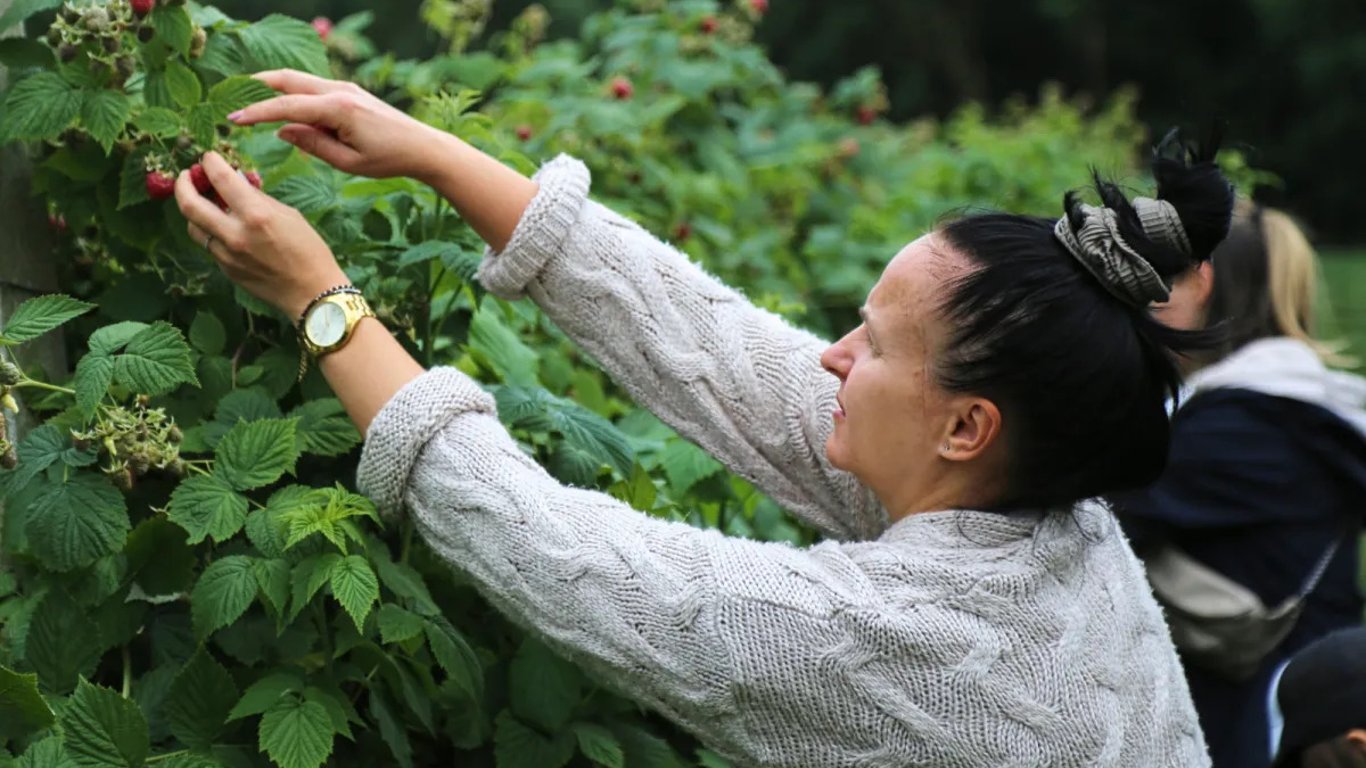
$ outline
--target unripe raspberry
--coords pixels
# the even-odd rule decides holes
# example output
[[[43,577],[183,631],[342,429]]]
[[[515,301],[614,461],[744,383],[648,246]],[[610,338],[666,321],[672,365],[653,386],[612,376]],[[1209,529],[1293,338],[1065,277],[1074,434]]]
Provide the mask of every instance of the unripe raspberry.
[[[17,366],[9,361],[0,362],[0,386],[10,386],[18,383],[22,378],[22,372]]]

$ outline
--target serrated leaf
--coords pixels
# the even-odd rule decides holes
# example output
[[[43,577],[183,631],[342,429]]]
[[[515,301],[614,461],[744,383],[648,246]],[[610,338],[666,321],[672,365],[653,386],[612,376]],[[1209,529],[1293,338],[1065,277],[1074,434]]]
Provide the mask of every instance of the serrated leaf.
[[[608,730],[602,726],[590,723],[575,723],[572,728],[581,753],[596,765],[608,768],[625,768],[625,755],[618,739]]]
[[[397,265],[399,269],[416,264],[426,262],[439,257],[447,251],[461,248],[457,243],[435,240],[428,240],[412,247],[400,254],[397,260]]]
[[[248,540],[258,549],[263,556],[276,559],[285,555],[284,540],[278,530],[272,514],[268,509],[257,509],[248,514],[245,529]]]
[[[499,768],[561,768],[569,763],[575,755],[576,738],[568,732],[560,732],[550,739],[519,721],[505,709],[496,717],[494,739],[497,764]]]
[[[175,138],[180,134],[183,124],[181,117],[173,110],[162,107],[150,107],[134,117],[133,122],[136,127],[144,132],[160,138]]]
[[[471,701],[477,701],[482,697],[484,684],[483,677],[483,669],[478,657],[462,635],[443,618],[435,618],[428,622],[424,629],[429,648],[450,681],[460,688]]]
[[[276,705],[283,696],[290,692],[301,692],[305,686],[303,679],[293,672],[285,671],[271,673],[249,686],[227,716],[229,722],[253,715],[264,713]]]
[[[669,481],[670,489],[676,498],[680,497],[700,481],[721,471],[722,464],[693,443],[680,439],[668,442],[660,456],[660,462]]]
[[[148,324],[135,321],[122,321],[98,329],[91,334],[88,345],[92,353],[107,355],[113,355],[124,347],[141,333],[149,328]]]
[[[176,58],[168,60],[164,73],[165,86],[174,106],[186,111],[190,110],[201,102],[202,96],[202,86],[197,75],[188,67]]]
[[[558,732],[564,729],[572,717],[574,709],[582,698],[582,676],[574,665],[558,656],[540,641],[527,637],[509,666],[510,708],[518,718],[549,732]]]
[[[217,544],[227,540],[240,530],[245,522],[248,508],[248,499],[235,491],[224,479],[215,474],[207,475],[195,475],[181,482],[172,493],[167,513],[169,519],[184,528],[188,534],[190,544],[196,544],[211,536]]]
[[[15,344],[28,341],[56,328],[69,320],[81,315],[93,308],[94,305],[59,294],[50,294],[29,299],[18,306],[0,331],[0,344]]]
[[[182,55],[188,55],[192,41],[193,23],[184,5],[164,5],[158,4],[150,15],[150,21],[159,38]]]
[[[187,119],[187,128],[194,141],[202,146],[212,145],[215,140],[218,125],[223,116],[211,103],[201,103],[190,108]]]
[[[55,722],[55,715],[51,708],[38,690],[38,677],[35,673],[21,674],[0,665],[0,741],[17,738],[50,726]]]
[[[313,598],[321,587],[329,581],[333,567],[341,560],[341,556],[334,553],[326,553],[306,558],[294,567],[291,578],[292,590],[292,600],[291,615],[297,615]]]
[[[702,768],[733,768],[732,764],[717,754],[704,748],[699,748],[696,753],[697,755],[697,764]]]
[[[348,738],[354,738],[348,720],[348,712],[349,704],[339,691],[330,692],[316,686],[310,686],[303,691],[304,700],[319,703],[327,712],[334,732],[344,735]]]
[[[258,584],[264,599],[276,616],[284,618],[288,609],[290,594],[290,567],[287,561],[278,558],[255,560],[254,566]]]
[[[67,449],[68,441],[53,424],[44,424],[29,432],[20,442],[17,449],[18,465],[8,477],[7,485],[10,493],[16,493],[24,488],[50,466],[60,460],[63,452]]]
[[[419,616],[401,607],[391,603],[384,603],[380,608],[377,614],[377,621],[381,636],[381,641],[386,644],[404,642],[422,634],[425,624],[424,620]]]
[[[91,352],[82,357],[76,368],[73,385],[77,407],[87,419],[93,415],[98,405],[107,393],[114,377],[115,363],[112,356]]]
[[[112,690],[91,684],[82,679],[59,719],[64,733],[66,752],[75,764],[95,768],[116,767],[139,768],[146,759],[149,749],[149,740],[146,721],[135,703]]]
[[[59,693],[65,693],[75,687],[79,675],[93,673],[95,665],[104,649],[97,632],[91,631],[90,618],[86,609],[78,604],[61,588],[48,591],[37,606],[28,629],[25,646],[25,661],[38,675],[44,689]]]
[[[328,76],[330,72],[325,47],[314,29],[307,23],[281,14],[272,14],[242,30],[239,34],[239,40],[249,55],[254,59],[258,69],[270,69],[285,68],[299,69],[320,76]]]
[[[8,30],[12,27],[16,26],[30,17],[43,11],[59,7],[63,0],[15,0],[0,17],[0,30]]]
[[[30,745],[15,764],[15,768],[68,768],[72,765],[72,761],[67,755],[60,735],[52,735]]]
[[[86,474],[73,474],[66,482],[50,484],[34,501],[34,506],[43,512],[30,519],[25,529],[34,555],[42,560],[48,569],[64,572],[92,564],[101,557],[120,550],[131,527],[124,497],[102,477]]]
[[[191,350],[178,329],[163,321],[158,321],[139,332],[129,340],[123,352],[115,357],[115,380],[136,392],[152,395],[166,394],[182,384],[198,384],[191,358]]]
[[[138,585],[151,597],[174,594],[187,589],[199,564],[197,556],[189,546],[185,530],[164,517],[149,517],[138,524],[128,538],[124,548],[127,565],[127,576],[135,578]]]
[[[327,710],[319,703],[289,696],[279,701],[262,716],[259,733],[259,746],[280,768],[316,768],[323,763],[332,752],[334,733]]]
[[[411,747],[406,728],[394,713],[394,707],[386,702],[380,690],[371,687],[368,698],[370,712],[378,726],[382,740],[388,745],[397,762],[401,768],[414,768]]]
[[[637,726],[625,723],[619,723],[610,727],[622,746],[625,753],[628,765],[646,765],[652,768],[690,768],[687,762],[664,740]]]
[[[117,138],[122,134],[131,114],[132,104],[126,94],[119,90],[100,89],[86,91],[82,99],[81,122],[87,131],[108,154]]]
[[[413,601],[418,612],[428,616],[434,616],[440,613],[420,573],[407,564],[393,562],[382,557],[376,559],[377,572],[384,587],[399,597]]]
[[[149,201],[150,197],[146,187],[146,160],[151,151],[151,146],[140,146],[127,154],[120,170],[119,197],[116,209],[120,211],[130,206]],[[152,82],[149,77],[148,87]]]
[[[474,250],[462,248],[457,250],[449,250],[442,253],[441,261],[448,271],[460,277],[462,281],[469,283],[473,282],[483,258],[482,253]]]
[[[252,422],[241,422],[234,426],[222,439],[215,450],[216,469],[236,490],[248,490],[264,486],[277,481],[287,472],[292,472],[297,458],[295,430],[297,422],[293,419],[265,419]]]
[[[379,599],[378,581],[373,570],[364,557],[357,555],[349,555],[336,562],[333,566],[329,579],[334,596],[353,620],[358,632],[363,632],[364,624],[373,604]]]
[[[44,140],[58,137],[75,121],[81,110],[82,93],[54,72],[40,72],[17,83],[10,90],[0,117],[0,144],[15,140]]]
[[[362,437],[345,412],[339,400],[335,398],[323,398],[305,402],[290,412],[290,416],[298,420],[298,434],[303,452],[315,455],[331,457],[339,456],[348,452],[362,441]]]
[[[226,78],[213,86],[209,91],[206,101],[211,103],[223,116],[257,102],[275,97],[277,93],[271,88],[255,78],[247,75],[235,75]]]
[[[315,495],[304,499],[279,515],[278,520],[285,529],[285,548],[290,548],[314,533],[320,533],[345,553],[347,549],[345,537],[357,538],[353,533],[356,529],[347,522],[350,517],[365,516],[378,521],[373,504],[369,499],[339,488],[318,489]]]
[[[177,739],[191,749],[207,750],[223,729],[233,705],[239,699],[237,689],[228,671],[201,646],[177,675],[171,687],[165,706],[171,731]]]
[[[272,195],[282,202],[295,208],[307,215],[317,214],[335,208],[339,203],[338,191],[329,177],[316,175],[290,176],[271,188]]]
[[[222,353],[226,342],[226,332],[222,322],[211,311],[198,311],[189,329],[189,341],[194,348],[208,355],[217,355]]]
[[[214,631],[233,623],[243,614],[255,599],[258,589],[251,557],[240,555],[229,555],[213,562],[202,573],[191,594],[191,609],[193,624],[200,638],[206,637]]]

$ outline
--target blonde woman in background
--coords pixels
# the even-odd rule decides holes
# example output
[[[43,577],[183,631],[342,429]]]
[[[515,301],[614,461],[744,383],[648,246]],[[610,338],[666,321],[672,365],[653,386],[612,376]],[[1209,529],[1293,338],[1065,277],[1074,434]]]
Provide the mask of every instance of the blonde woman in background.
[[[1247,676],[1237,680],[1180,642],[1178,626],[1172,625],[1214,765],[1256,768],[1270,764],[1276,733],[1267,701],[1277,672],[1292,653],[1333,630],[1361,622],[1363,603],[1357,585],[1359,536],[1366,495],[1366,380],[1331,368],[1350,363],[1339,347],[1317,340],[1312,332],[1319,264],[1304,234],[1287,214],[1241,201],[1228,237],[1216,250],[1210,263],[1199,264],[1177,280],[1170,302],[1156,310],[1157,317],[1175,328],[1216,330],[1227,340],[1217,353],[1199,360],[1188,373],[1183,403],[1174,416],[1169,468],[1151,488],[1114,499],[1135,548],[1143,556],[1171,547],[1255,594],[1269,609],[1303,593],[1303,608],[1288,635]]]

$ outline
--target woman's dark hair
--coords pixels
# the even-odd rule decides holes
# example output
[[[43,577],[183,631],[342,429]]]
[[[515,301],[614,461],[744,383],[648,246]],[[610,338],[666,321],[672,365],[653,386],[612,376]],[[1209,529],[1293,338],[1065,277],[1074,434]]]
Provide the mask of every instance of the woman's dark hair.
[[[1177,396],[1180,380],[1175,354],[1209,347],[1212,334],[1173,330],[1151,318],[1148,308],[1131,305],[1113,295],[1053,234],[1056,220],[991,212],[961,218],[942,226],[941,233],[972,265],[972,270],[954,283],[940,309],[953,331],[936,364],[939,383],[950,391],[974,393],[991,399],[1002,411],[1009,458],[1007,489],[997,508],[1067,505],[1082,499],[1154,482],[1166,463],[1169,434],[1167,402]],[[1152,152],[1158,199],[1174,206],[1190,246],[1189,254],[1146,235],[1137,213],[1118,187],[1095,176],[1095,187],[1104,206],[1114,211],[1120,236],[1170,286],[1172,278],[1208,258],[1228,230],[1234,191],[1215,163],[1217,134],[1199,145],[1185,146],[1173,131]],[[1075,193],[1064,197],[1065,213],[1076,227],[1085,215]]]

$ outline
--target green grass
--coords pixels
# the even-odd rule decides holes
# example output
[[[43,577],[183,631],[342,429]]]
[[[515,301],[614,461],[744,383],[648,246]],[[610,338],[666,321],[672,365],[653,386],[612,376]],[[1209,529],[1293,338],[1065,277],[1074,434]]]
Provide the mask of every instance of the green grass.
[[[1346,339],[1351,346],[1347,352],[1358,360],[1358,371],[1366,366],[1366,248],[1325,251],[1322,255],[1326,302],[1321,315],[1319,336],[1329,339]]]

